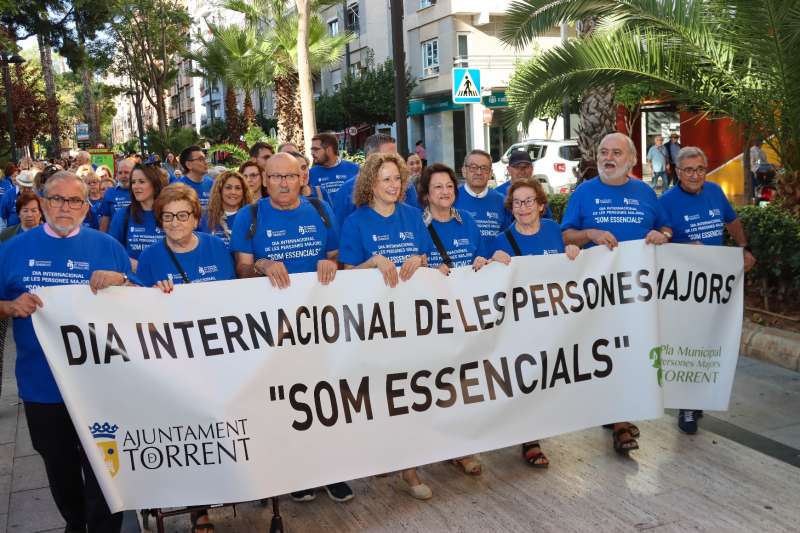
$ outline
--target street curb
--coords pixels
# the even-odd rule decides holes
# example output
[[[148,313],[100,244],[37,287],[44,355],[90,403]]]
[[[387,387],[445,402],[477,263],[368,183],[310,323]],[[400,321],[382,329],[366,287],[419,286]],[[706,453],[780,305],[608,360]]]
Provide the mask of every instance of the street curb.
[[[741,353],[748,357],[774,364],[793,371],[800,372],[800,333],[793,332],[759,325],[745,318],[742,325]]]

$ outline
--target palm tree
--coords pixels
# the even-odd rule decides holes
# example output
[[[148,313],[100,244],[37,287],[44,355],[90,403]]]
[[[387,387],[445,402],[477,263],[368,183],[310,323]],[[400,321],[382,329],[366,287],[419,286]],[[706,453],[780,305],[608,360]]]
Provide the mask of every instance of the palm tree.
[[[299,83],[297,50],[298,36],[298,13],[287,10],[284,0],[227,0],[224,7],[244,14],[248,27],[258,32],[262,37],[265,47],[259,51],[265,63],[272,66],[272,78],[276,99],[276,111],[280,140],[296,143],[299,147],[304,145],[302,127],[302,111],[298,88]],[[342,55],[345,44],[353,40],[354,36],[348,32],[332,36],[328,34],[326,25],[317,12],[320,6],[335,3],[328,0],[311,2],[308,32],[308,56],[311,73],[318,73],[322,68],[338,62]]]
[[[509,100],[518,120],[529,121],[543,105],[560,100],[564,94],[580,94],[594,86],[644,83],[680,104],[693,107],[713,116],[728,116],[745,128],[747,137],[765,135],[785,167],[780,186],[785,201],[800,212],[800,102],[800,15],[800,0],[606,0],[519,0],[511,6],[502,37],[509,44],[522,45],[561,22],[572,22],[592,16],[601,17],[598,29],[591,38],[572,41],[547,51],[519,69],[509,87]]]

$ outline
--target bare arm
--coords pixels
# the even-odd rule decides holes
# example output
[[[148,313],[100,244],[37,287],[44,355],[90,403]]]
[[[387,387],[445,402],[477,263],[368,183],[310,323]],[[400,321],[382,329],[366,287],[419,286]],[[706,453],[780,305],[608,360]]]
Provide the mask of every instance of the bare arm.
[[[99,222],[99,231],[104,232],[102,233],[107,233],[109,228],[111,218],[108,216],[102,216]]]

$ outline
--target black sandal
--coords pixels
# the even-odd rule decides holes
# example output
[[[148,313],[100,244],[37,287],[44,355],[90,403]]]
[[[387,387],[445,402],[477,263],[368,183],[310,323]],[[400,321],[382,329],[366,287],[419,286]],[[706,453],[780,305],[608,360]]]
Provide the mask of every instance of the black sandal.
[[[549,460],[545,454],[541,451],[541,447],[539,441],[534,441],[534,442],[522,444],[522,453],[523,459],[527,462],[530,467],[537,468],[549,468]],[[538,447],[538,451],[531,451],[537,449]],[[539,462],[543,459],[545,462]]]
[[[623,427],[613,432],[613,448],[618,453],[626,455],[631,451],[638,450],[639,446],[637,440],[633,437],[632,433],[628,427]],[[626,434],[631,438],[623,441],[619,438],[624,434]]]
[[[204,517],[208,517],[208,513],[206,509],[198,511],[193,511],[190,515],[192,526],[191,533],[212,533],[216,530],[214,524],[210,522],[198,524],[197,522],[200,518]]]

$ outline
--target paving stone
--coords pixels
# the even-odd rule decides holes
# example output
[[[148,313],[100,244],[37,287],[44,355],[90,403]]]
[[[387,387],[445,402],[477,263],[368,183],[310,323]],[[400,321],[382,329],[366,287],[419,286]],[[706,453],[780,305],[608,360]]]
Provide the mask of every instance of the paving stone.
[[[15,443],[18,419],[18,407],[16,403],[8,403],[5,401],[0,403],[0,444]]]
[[[12,467],[15,454],[15,444],[4,444],[0,446],[0,476],[10,475],[12,471]]]
[[[11,474],[0,476],[0,515],[6,515],[9,510],[9,503],[11,491],[11,482],[12,478]],[[1,523],[5,526],[5,520]]]
[[[7,525],[8,515],[6,514],[0,514],[0,533],[6,533],[7,529]]]
[[[55,529],[63,529],[65,524],[53,501],[49,488],[42,488],[33,490],[14,492],[11,496],[7,527],[8,533],[35,533]]]
[[[12,492],[24,491],[34,489],[45,488],[49,486],[44,467],[43,461],[39,455],[33,455],[24,457],[16,458],[14,462],[12,485]]]

